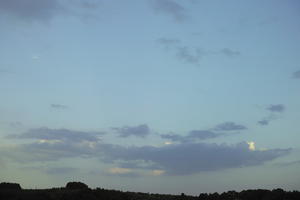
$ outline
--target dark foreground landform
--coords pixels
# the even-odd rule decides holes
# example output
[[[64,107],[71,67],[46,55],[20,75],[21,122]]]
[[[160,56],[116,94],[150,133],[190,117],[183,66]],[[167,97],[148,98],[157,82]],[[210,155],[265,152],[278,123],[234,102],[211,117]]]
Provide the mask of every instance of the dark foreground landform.
[[[231,191],[220,193],[200,193],[199,196],[189,196],[182,193],[179,195],[155,194],[135,192],[126,192],[114,190],[109,190],[100,188],[90,189],[86,184],[79,182],[69,182],[64,188],[40,189],[22,189],[20,185],[16,183],[0,183],[0,200],[300,200],[300,191],[285,191],[281,189],[267,190],[263,189],[249,190],[244,190],[240,192]]]

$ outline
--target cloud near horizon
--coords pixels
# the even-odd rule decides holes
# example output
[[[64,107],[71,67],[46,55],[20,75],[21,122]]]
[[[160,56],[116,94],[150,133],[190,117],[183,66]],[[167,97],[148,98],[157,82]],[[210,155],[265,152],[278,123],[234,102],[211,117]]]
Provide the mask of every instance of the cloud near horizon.
[[[109,145],[102,149],[106,152],[104,156],[107,159],[116,160],[133,161],[142,160],[154,164],[153,168],[157,169],[164,170],[166,175],[188,175],[208,171],[213,171],[233,168],[260,165],[266,162],[285,155],[289,153],[292,149],[272,149],[261,151],[263,150],[253,150],[246,141],[233,145],[220,144],[198,143],[185,143],[174,145],[169,145],[161,147],[148,146],[138,147],[124,147],[116,145],[113,146]]]
[[[56,129],[42,128],[38,129],[33,129],[18,136],[10,137],[19,140],[19,142],[29,139],[36,140],[32,142],[21,143],[6,147],[1,147],[0,151],[3,158],[12,160],[16,162],[25,163],[55,161],[68,158],[97,158],[99,161],[110,164],[117,164],[124,163],[116,168],[133,168],[150,171],[157,170],[164,171],[163,175],[185,175],[198,173],[206,171],[211,171],[250,166],[259,165],[290,153],[291,149],[277,149],[257,150],[253,148],[254,143],[244,142],[230,145],[226,144],[204,143],[197,143],[193,142],[187,143],[172,144],[163,146],[133,146],[127,147],[120,145],[105,143],[99,139],[97,133],[74,131],[63,129]],[[190,137],[199,137],[199,131],[190,131]],[[204,133],[205,137],[210,137],[211,132],[201,132],[200,135]]]

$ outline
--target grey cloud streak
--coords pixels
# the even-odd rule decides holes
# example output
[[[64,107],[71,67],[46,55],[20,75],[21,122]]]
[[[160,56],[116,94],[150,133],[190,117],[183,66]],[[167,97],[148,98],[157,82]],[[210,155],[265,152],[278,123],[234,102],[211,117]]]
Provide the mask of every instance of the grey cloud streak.
[[[29,139],[50,140],[65,141],[69,143],[79,142],[84,141],[96,142],[100,140],[99,139],[98,136],[104,134],[103,132],[89,132],[77,131],[66,129],[52,129],[45,127],[41,127],[43,128],[31,129],[28,131],[18,135],[9,135],[8,138]]]
[[[186,20],[187,18],[187,16],[185,12],[185,8],[179,4],[175,1],[167,0],[153,0],[150,2],[152,5],[152,6],[156,13],[169,15],[177,22],[182,22]]]
[[[265,109],[270,112],[270,115],[267,117],[263,118],[263,119],[258,121],[257,123],[262,126],[266,126],[270,124],[270,122],[277,119],[286,109],[285,105],[281,104],[272,104],[268,106]]]
[[[285,106],[282,104],[274,104],[276,105],[271,105],[267,107],[267,111],[268,110],[272,112],[279,112],[280,113],[284,111],[285,110]]]
[[[193,142],[197,140],[203,140],[215,138],[223,136],[227,136],[236,133],[230,132],[233,131],[237,131],[246,130],[247,128],[246,126],[234,123],[235,122],[225,122],[215,126],[214,128],[206,130],[193,130],[189,131],[187,135],[171,134],[163,134],[160,136],[164,139],[168,139],[175,142],[180,142],[184,143],[189,142]]]
[[[48,22],[55,17],[61,15],[68,15],[83,18],[95,17],[91,11],[95,11],[99,7],[100,1],[90,0],[68,0],[64,1],[58,0],[0,0],[0,14],[4,14],[7,16],[16,18],[20,20],[32,22],[34,21],[43,22]]]
[[[54,109],[68,109],[68,106],[60,104],[51,104],[50,107]]]
[[[62,11],[63,9],[62,5],[56,0],[21,0],[23,1],[17,0],[0,0],[0,10],[5,13],[12,15],[21,19],[30,20],[47,20],[51,19],[54,15]]]
[[[220,131],[230,131],[243,130],[247,129],[247,127],[243,125],[237,124],[233,122],[225,122],[223,123],[218,125],[213,129]]]
[[[120,128],[116,128],[118,127],[111,128],[121,137],[127,137],[132,136],[141,137],[143,138],[150,134],[150,130],[148,126],[149,125],[143,124],[136,126],[124,126]]]
[[[186,63],[187,63],[199,66],[201,60],[204,56],[215,55],[224,55],[228,57],[233,57],[241,55],[240,51],[233,50],[229,48],[222,48],[224,49],[209,51],[211,50],[206,50],[202,48],[198,47],[192,47],[184,44],[181,40],[174,38],[160,38],[155,41],[157,42],[161,45],[167,50],[172,50],[175,54],[176,58]]]
[[[300,79],[300,70],[296,71],[292,74],[293,79],[294,78],[295,79]]]

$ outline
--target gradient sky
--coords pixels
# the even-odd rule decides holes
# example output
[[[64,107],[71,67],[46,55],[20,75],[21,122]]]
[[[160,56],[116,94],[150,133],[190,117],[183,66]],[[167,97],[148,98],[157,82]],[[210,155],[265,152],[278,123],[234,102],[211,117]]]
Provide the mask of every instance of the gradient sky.
[[[0,181],[17,182],[25,188],[63,187],[68,181],[82,181],[90,186],[144,192],[187,194],[197,195],[201,192],[216,192],[257,188],[295,190],[300,190],[300,64],[300,4],[298,0],[253,0],[249,1],[231,0],[125,0],[0,0]]]

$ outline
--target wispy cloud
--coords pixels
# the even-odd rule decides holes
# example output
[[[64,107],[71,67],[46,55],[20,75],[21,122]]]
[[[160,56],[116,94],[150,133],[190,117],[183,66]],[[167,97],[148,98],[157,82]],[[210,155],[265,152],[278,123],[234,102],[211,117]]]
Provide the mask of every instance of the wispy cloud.
[[[68,109],[69,107],[65,105],[59,104],[51,104],[50,107],[54,109],[60,109],[58,110],[64,109]]]
[[[31,21],[48,22],[57,16],[62,15],[68,15],[81,17],[85,18],[92,17],[94,13],[89,12],[97,9],[99,5],[99,1],[91,0],[86,0],[82,1],[80,0],[64,1],[56,0],[26,0],[22,1],[18,0],[0,0],[0,14],[4,14],[7,16],[15,18],[20,20]],[[39,57],[33,57],[34,60]]]
[[[155,12],[159,14],[163,14],[171,16],[176,22],[182,22],[186,20],[188,18],[185,11],[185,8],[181,5],[175,1],[169,0],[152,0],[151,2],[153,9],[154,7]]]
[[[278,119],[278,118],[286,109],[286,107],[282,104],[272,104],[268,106],[265,109],[270,112],[269,116],[266,117],[261,120],[260,119],[257,123],[262,126],[266,126],[269,125],[270,122],[274,120]]]
[[[64,142],[73,143],[86,141],[93,142],[97,142],[101,139],[97,136],[105,134],[102,132],[89,132],[77,131],[66,129],[52,129],[45,127],[41,127],[43,128],[32,129],[28,131],[18,135],[9,135],[8,138],[27,139],[38,139],[40,143],[53,143],[58,142],[56,143]]]
[[[247,127],[243,125],[237,124],[233,122],[225,122],[223,123],[215,126],[217,127],[213,128],[218,131],[234,131],[243,130],[247,129]]]
[[[157,42],[165,47],[167,50],[173,47],[175,46],[173,45],[177,45],[181,43],[181,41],[177,39],[169,38],[160,38],[156,40],[158,41]]]
[[[193,130],[189,131],[187,135],[182,135],[171,133],[173,134],[163,134],[162,133],[161,138],[170,140],[174,142],[179,142],[183,143],[192,142],[210,139],[224,136],[228,136],[236,133],[231,131],[237,131],[246,130],[247,128],[246,126],[234,123],[235,122],[225,122],[217,125],[211,129],[203,130]]]
[[[63,10],[63,7],[58,0],[44,0],[43,1],[37,0],[25,0],[27,1],[12,0],[6,1],[8,0],[0,0],[0,9],[2,13],[5,13],[16,17],[25,20],[48,20],[54,17],[55,15]]]
[[[189,47],[185,46],[181,46],[183,47],[178,47],[177,50],[176,56],[181,60],[182,60],[187,63],[194,64],[199,64],[199,62],[205,52],[204,52],[200,49],[192,49],[192,51]]]
[[[296,71],[292,74],[292,77],[296,79],[300,79],[300,70]]]
[[[148,126],[149,125],[143,124],[136,126],[124,126],[120,128],[116,127],[112,128],[120,137],[127,137],[132,136],[141,137],[143,138],[150,134],[150,130]]]
[[[258,120],[258,124],[263,125],[261,126],[265,126],[268,125],[270,120],[266,119],[264,119],[259,121]]]
[[[219,51],[220,53],[230,57],[235,56],[237,56],[241,54],[239,51],[236,51],[229,48],[224,48]]]
[[[267,111],[268,110],[272,112],[277,112],[281,113],[282,112],[285,110],[285,106],[282,104],[273,104],[275,105],[271,105],[267,107]]]
[[[175,53],[176,58],[186,63],[187,63],[199,66],[201,59],[206,56],[224,55],[228,57],[232,57],[239,56],[241,53],[239,51],[233,50],[229,48],[225,48],[218,50],[206,50],[202,48],[198,47],[192,47],[188,45],[185,45],[181,40],[174,38],[160,38],[155,41],[162,45],[166,50],[170,50],[174,52],[172,53]]]

